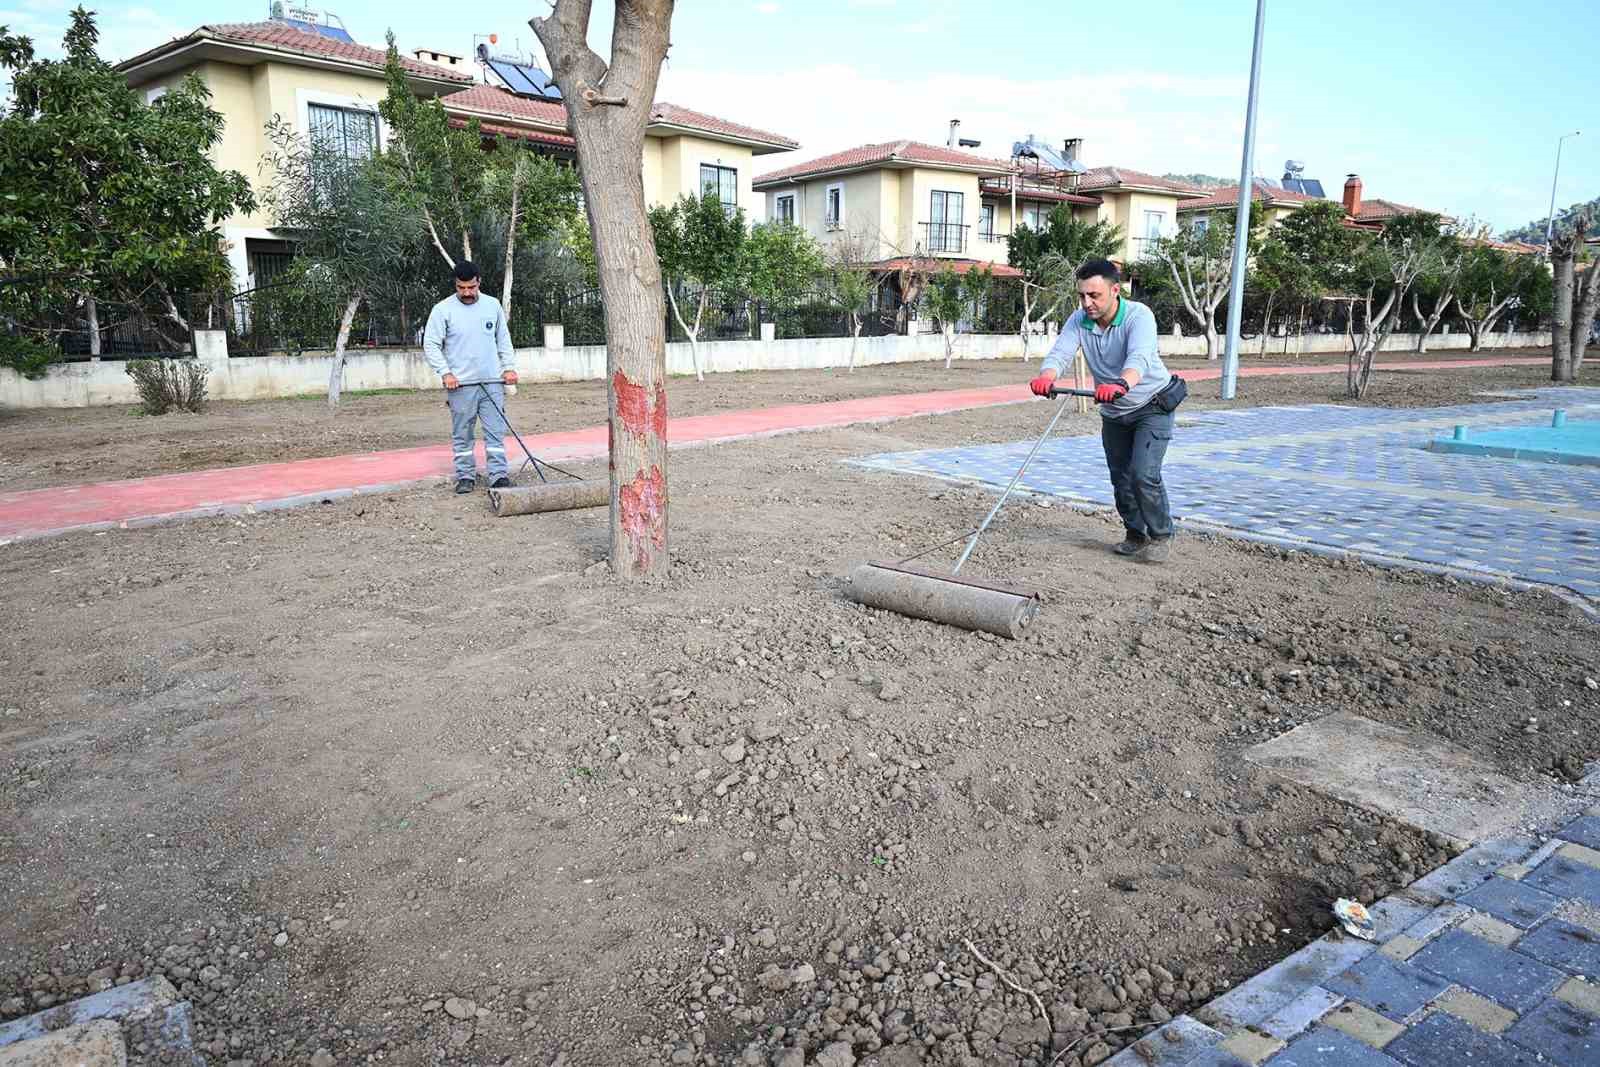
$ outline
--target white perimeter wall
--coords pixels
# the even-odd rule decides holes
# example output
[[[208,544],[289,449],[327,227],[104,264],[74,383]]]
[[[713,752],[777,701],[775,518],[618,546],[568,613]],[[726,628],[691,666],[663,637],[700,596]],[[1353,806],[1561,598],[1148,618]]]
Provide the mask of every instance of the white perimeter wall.
[[[330,354],[229,358],[220,344],[221,334],[197,334],[197,357],[210,364],[209,395],[217,400],[252,400],[326,393],[332,362]],[[0,408],[54,408],[137,403],[137,394],[121,360],[56,364],[43,379],[31,381],[0,367]],[[719,341],[700,344],[700,357],[707,373],[842,368],[849,362],[850,338],[824,339]],[[417,350],[349,351],[342,386],[347,391],[396,388],[435,389],[442,386]],[[606,371],[605,346],[546,347],[517,350],[517,370],[525,383],[603,379]],[[945,347],[939,334],[862,338],[857,343],[856,366],[943,360]],[[1242,354],[1250,362],[1292,362],[1296,355],[1347,351],[1343,335],[1319,335],[1293,339],[1271,338],[1263,354],[1259,339],[1243,343]],[[1008,335],[959,335],[956,352],[957,359],[1021,358],[1021,339]],[[1493,347],[1550,348],[1551,336],[1547,333],[1494,334]],[[1166,336],[1160,339],[1161,352],[1168,355],[1204,356],[1204,338]],[[687,343],[668,344],[667,367],[670,375],[692,375],[691,348]],[[1467,349],[1471,340],[1466,334],[1435,334],[1429,341],[1430,350]],[[1414,353],[1414,334],[1392,334],[1383,351]],[[1029,355],[1039,359],[1048,347],[1046,338],[1033,338]]]

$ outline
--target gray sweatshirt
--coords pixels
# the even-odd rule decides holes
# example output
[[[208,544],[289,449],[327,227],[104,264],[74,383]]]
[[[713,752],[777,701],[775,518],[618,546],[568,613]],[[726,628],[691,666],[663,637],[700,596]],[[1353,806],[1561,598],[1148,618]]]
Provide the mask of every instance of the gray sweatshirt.
[[[462,382],[498,380],[506,370],[515,369],[514,354],[507,321],[500,303],[493,297],[481,293],[473,304],[464,304],[453,294],[435,305],[430,313],[423,340],[424,355],[431,368],[441,376],[450,373]]]
[[[1103,329],[1080,309],[1073,312],[1063,325],[1052,348],[1041,365],[1041,371],[1055,371],[1058,375],[1069,369],[1080,346],[1096,385],[1114,381],[1130,368],[1140,372],[1140,381],[1120,400],[1100,406],[1102,416],[1112,418],[1127,415],[1141,408],[1170,382],[1171,376],[1158,354],[1156,321],[1148,306],[1122,297],[1110,327]]]

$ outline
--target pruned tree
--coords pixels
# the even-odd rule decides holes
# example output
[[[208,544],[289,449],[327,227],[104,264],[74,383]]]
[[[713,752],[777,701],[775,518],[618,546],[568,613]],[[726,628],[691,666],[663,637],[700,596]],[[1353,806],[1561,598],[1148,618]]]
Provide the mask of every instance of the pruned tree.
[[[1207,359],[1216,359],[1220,353],[1219,333],[1216,322],[1216,310],[1228,296],[1233,236],[1232,220],[1214,218],[1204,226],[1187,224],[1172,236],[1159,239],[1150,254],[1171,276],[1186,312],[1202,330],[1207,342]]]
[[[643,188],[643,146],[660,72],[668,47],[674,0],[616,0],[608,62],[587,45],[592,0],[555,0],[551,15],[529,22],[542,44],[563,97],[575,141],[606,323],[609,394],[611,494],[610,567],[619,577],[638,578],[666,573],[668,565],[667,401],[665,375],[665,298]]]
[[[1447,226],[1440,216],[1425,212],[1402,216],[1391,221],[1385,229],[1392,239],[1403,235],[1434,243],[1436,253],[1425,265],[1410,292],[1410,309],[1418,324],[1416,352],[1425,353],[1432,334],[1457,298],[1458,288],[1468,247],[1455,227]],[[1470,233],[1480,228],[1468,227]]]
[[[946,264],[932,276],[927,285],[926,298],[929,312],[940,329],[945,343],[945,369],[950,370],[953,361],[954,343],[957,326],[968,305],[966,291],[961,276]]]
[[[1518,255],[1484,245],[1469,247],[1463,258],[1457,294],[1457,304],[1471,339],[1471,351],[1479,351],[1499,320],[1509,312],[1520,308],[1530,295],[1530,289],[1538,283],[1532,273],[1544,274],[1544,268],[1531,257]]]
[[[1023,346],[1023,359],[1028,358],[1033,323],[1048,319],[1064,306],[1075,302],[1074,271],[1088,259],[1113,257],[1123,244],[1122,228],[1104,220],[1091,223],[1075,218],[1069,205],[1058,204],[1038,229],[1020,224],[1007,236],[1008,264],[1022,271],[1023,316],[1019,328]]]
[[[666,292],[674,317],[690,341],[692,361],[697,381],[704,379],[699,347],[699,335],[714,288],[728,286],[739,278],[747,235],[742,208],[727,212],[716,194],[708,193],[698,198],[686,196],[670,207],[656,206],[647,214],[661,268],[666,277]],[[685,320],[680,304],[680,289],[695,300],[693,323]]]
[[[1600,264],[1592,260],[1584,271],[1579,269],[1579,255],[1592,218],[1586,209],[1579,212],[1557,230],[1551,241],[1551,261],[1554,272],[1554,313],[1552,319],[1552,379],[1561,382],[1576,381],[1582,366],[1600,302]]]
[[[838,233],[830,243],[826,256],[828,293],[831,301],[845,313],[852,339],[846,371],[853,373],[860,334],[875,286],[871,272],[872,252],[877,239],[860,229]]]
[[[1357,247],[1349,273],[1355,289],[1353,304],[1359,304],[1362,312],[1360,333],[1356,332],[1353,319],[1350,328],[1351,348],[1347,363],[1347,394],[1356,400],[1364,397],[1371,382],[1376,355],[1394,329],[1407,296],[1421,274],[1434,267],[1440,254],[1440,240],[1397,229],[1368,237]]]
[[[370,305],[403,284],[409,272],[403,267],[416,251],[423,231],[420,207],[384,177],[379,159],[350,159],[342,149],[315,135],[301,138],[283,118],[274,115],[265,130],[271,149],[263,162],[271,174],[265,198],[276,227],[292,233],[297,245],[295,269],[303,299],[331,297],[340,304],[328,389],[329,406],[339,405],[346,349],[355,318],[363,303]]]

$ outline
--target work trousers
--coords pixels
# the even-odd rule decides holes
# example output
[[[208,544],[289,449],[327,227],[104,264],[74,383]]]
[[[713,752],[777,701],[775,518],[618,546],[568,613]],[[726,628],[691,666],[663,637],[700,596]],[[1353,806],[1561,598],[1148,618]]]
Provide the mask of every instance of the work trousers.
[[[1125,416],[1102,419],[1102,440],[1117,510],[1127,530],[1136,538],[1166,538],[1172,535],[1173,527],[1167,493],[1163,482],[1162,464],[1173,433],[1174,415],[1148,405]]]
[[[474,426],[481,420],[489,482],[508,474],[507,456],[504,443],[506,421],[502,414],[505,408],[505,392],[502,383],[483,385],[463,385],[446,393],[452,424],[453,469],[455,480],[474,479],[476,475]]]

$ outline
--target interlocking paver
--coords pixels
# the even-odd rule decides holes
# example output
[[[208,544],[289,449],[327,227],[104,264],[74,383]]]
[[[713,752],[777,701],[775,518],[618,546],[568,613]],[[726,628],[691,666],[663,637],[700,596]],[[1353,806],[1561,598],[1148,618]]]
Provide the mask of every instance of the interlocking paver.
[[[1580,978],[1571,978],[1555,991],[1555,997],[1576,1008],[1592,1016],[1600,1017],[1600,986]]]
[[[1534,1056],[1512,1045],[1505,1039],[1487,1034],[1459,1019],[1445,1013],[1431,1013],[1388,1046],[1384,1052],[1409,1067],[1469,1067],[1474,1064],[1483,1067],[1534,1067],[1538,1062]]]
[[[1412,957],[1409,964],[1461,984],[1518,1012],[1527,1010],[1556,988],[1567,976],[1562,972],[1508,949],[1489,943],[1460,930],[1451,930]]]
[[[1520,929],[1490,915],[1480,912],[1470,916],[1460,924],[1460,929],[1484,940],[1503,947],[1510,947],[1518,940],[1522,933]]]
[[[1535,927],[1515,945],[1517,951],[1549,965],[1577,974],[1600,976],[1600,934],[1560,918],[1553,918]]]
[[[1320,406],[1243,410],[1224,417],[1208,412],[1184,419],[1166,463],[1169,493],[1178,517],[1231,528],[1246,536],[1295,540],[1314,550],[1354,551],[1470,572],[1562,585],[1582,596],[1600,601],[1600,539],[1590,535],[1600,512],[1600,467],[1563,467],[1561,478],[1550,478],[1546,464],[1435,453],[1422,447],[1457,421],[1480,426],[1517,427],[1547,423],[1556,393],[1531,391],[1520,401],[1407,411]],[[1023,479],[1020,488],[1107,505],[1111,503],[1097,434],[1048,441]],[[880,455],[852,461],[862,465],[1001,486],[1008,481],[1032,443],[1019,443]],[[1600,412],[1600,389],[1561,390],[1559,402],[1573,414]]]
[[[1557,896],[1577,898],[1592,906],[1600,907],[1600,869],[1568,858],[1558,853],[1548,859],[1522,880],[1522,884],[1536,887]]]
[[[1556,833],[1558,837],[1600,850],[1600,817],[1588,815],[1576,820]]]
[[[1392,1020],[1402,1021],[1445,991],[1449,983],[1443,979],[1405,963],[1396,961],[1380,953],[1370,956],[1355,966],[1321,983],[1325,988],[1371,1007]]]
[[[1502,1032],[1515,1022],[1517,1015],[1508,1009],[1459,986],[1454,986],[1435,1003],[1438,1008],[1484,1032],[1497,1034]]]
[[[1530,928],[1553,912],[1559,902],[1558,898],[1535,888],[1498,876],[1460,896],[1458,901],[1495,916],[1514,926],[1524,929]]]
[[[1327,1027],[1319,1026],[1290,1044],[1287,1048],[1266,1061],[1267,1067],[1394,1067],[1399,1061],[1344,1033]]]
[[[1600,1020],[1560,1000],[1551,998],[1527,1013],[1504,1034],[1505,1039],[1566,1067],[1587,1067],[1600,1062]]]

